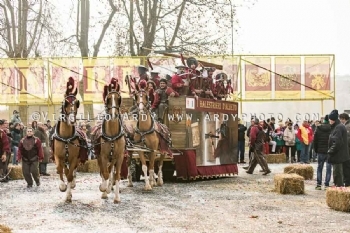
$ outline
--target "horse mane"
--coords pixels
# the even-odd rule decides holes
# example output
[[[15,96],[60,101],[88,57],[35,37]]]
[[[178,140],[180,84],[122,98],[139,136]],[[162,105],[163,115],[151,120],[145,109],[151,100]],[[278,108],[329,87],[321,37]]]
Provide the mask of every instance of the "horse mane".
[[[105,99],[108,93],[108,85],[106,85],[104,86],[103,97],[103,101],[105,101]]]

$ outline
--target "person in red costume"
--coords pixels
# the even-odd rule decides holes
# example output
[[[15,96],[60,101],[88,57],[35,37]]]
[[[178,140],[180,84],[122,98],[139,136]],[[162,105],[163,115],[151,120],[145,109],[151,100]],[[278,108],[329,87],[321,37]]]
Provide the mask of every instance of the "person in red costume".
[[[138,67],[138,71],[139,77],[138,84],[141,80],[145,80],[146,82],[150,79],[149,78],[147,74],[148,68],[142,65],[139,65]]]
[[[17,160],[20,161],[22,160],[22,169],[23,175],[27,183],[27,188],[31,188],[33,185],[33,181],[32,176],[35,181],[37,186],[40,186],[39,166],[39,162],[42,162],[44,155],[43,151],[42,144],[39,138],[33,136],[34,133],[33,128],[29,127],[27,129],[27,135],[20,141],[18,149]]]
[[[180,95],[170,87],[167,87],[167,80],[165,79],[161,79],[160,82],[160,88],[155,91],[154,96],[154,100],[151,108],[153,112],[155,112],[157,114],[159,122],[163,123],[164,119],[163,120],[164,114],[165,112],[168,107],[168,97],[177,97]]]
[[[0,157],[0,178],[1,182],[8,182],[8,180],[9,180],[7,175],[8,171],[8,162],[10,158],[10,144],[9,139],[5,130],[4,131],[5,126],[5,122],[2,120],[0,120]]]
[[[159,75],[159,72],[157,71],[151,71],[151,78],[150,80],[154,82],[157,88],[159,88],[160,80],[161,79]]]
[[[178,93],[185,94],[183,90],[184,90],[184,87],[188,86],[188,82],[186,86],[186,77],[187,79],[186,71],[187,67],[185,66],[176,66],[177,72],[171,78],[171,85],[172,89],[176,91]]]

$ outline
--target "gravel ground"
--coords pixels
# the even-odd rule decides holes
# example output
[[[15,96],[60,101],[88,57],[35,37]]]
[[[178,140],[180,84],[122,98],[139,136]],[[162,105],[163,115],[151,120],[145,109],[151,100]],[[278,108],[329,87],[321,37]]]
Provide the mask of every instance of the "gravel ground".
[[[315,180],[305,182],[306,195],[281,195],[271,191],[274,187],[273,180],[274,173],[281,173],[286,164],[271,164],[272,174],[263,177],[258,171],[258,166],[253,175],[246,174],[239,164],[239,176],[209,180],[190,182],[165,183],[163,187],[156,187],[150,192],[142,191],[144,182],[135,182],[133,188],[126,187],[127,181],[121,181],[121,204],[113,204],[114,193],[109,194],[109,200],[102,200],[99,189],[100,179],[98,174],[77,173],[77,185],[73,192],[72,203],[68,204],[64,203],[65,193],[60,192],[58,187],[59,179],[55,172],[54,164],[50,164],[49,169],[51,176],[42,178],[41,186],[27,189],[24,180],[12,181],[8,183],[0,183],[0,224],[4,224],[12,228],[14,232],[67,232],[71,233],[80,232],[101,232],[105,233],[116,232],[236,232],[350,232],[350,217],[348,213],[333,211],[326,206],[325,191],[315,190]],[[312,164],[315,169],[317,164]]]

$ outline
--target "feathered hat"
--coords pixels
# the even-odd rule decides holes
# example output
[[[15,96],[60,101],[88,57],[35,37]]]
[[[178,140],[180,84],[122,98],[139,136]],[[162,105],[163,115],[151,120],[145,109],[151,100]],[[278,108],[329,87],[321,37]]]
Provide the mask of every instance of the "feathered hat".
[[[144,80],[140,80],[139,84],[138,85],[140,89],[145,89],[147,86],[147,82]]]
[[[112,78],[110,84],[111,85],[111,89],[117,89],[118,84],[118,80],[116,78]]]

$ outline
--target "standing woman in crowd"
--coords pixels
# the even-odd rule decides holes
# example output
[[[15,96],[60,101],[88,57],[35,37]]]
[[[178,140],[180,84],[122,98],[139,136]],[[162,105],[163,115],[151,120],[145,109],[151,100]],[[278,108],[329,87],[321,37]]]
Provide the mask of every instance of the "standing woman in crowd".
[[[291,164],[295,162],[295,157],[296,149],[295,142],[296,136],[293,128],[292,127],[293,123],[292,122],[288,122],[288,127],[284,130],[284,134],[283,138],[285,143],[286,151],[286,159],[288,164],[290,160]],[[290,151],[291,149],[291,157],[289,160]]]
[[[12,164],[14,165],[18,165],[17,157],[18,147],[19,143],[22,137],[21,134],[20,126],[21,127],[20,123],[15,123],[14,126],[13,130],[11,132],[12,139],[11,142],[11,148],[13,153]]]
[[[297,136],[296,136],[298,133],[299,129],[299,125],[297,124],[294,125],[295,140],[296,154],[297,156],[296,161],[299,162],[300,162],[301,148],[301,143]]]

